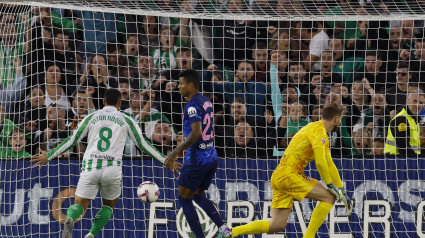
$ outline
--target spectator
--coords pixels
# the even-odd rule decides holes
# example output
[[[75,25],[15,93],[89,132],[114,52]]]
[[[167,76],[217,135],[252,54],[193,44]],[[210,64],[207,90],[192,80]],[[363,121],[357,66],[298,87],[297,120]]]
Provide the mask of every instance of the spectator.
[[[291,139],[300,129],[306,125],[311,122],[311,120],[308,116],[308,112],[307,108],[305,104],[301,102],[292,102],[289,107],[289,111],[287,119],[287,123],[285,123],[285,119],[283,117],[280,122],[280,126],[286,127],[287,125],[287,129],[285,135],[288,139],[288,145],[289,143],[289,139]]]
[[[10,120],[6,118],[7,114],[6,115],[6,110],[4,106],[0,104],[0,129],[1,127],[0,136],[1,144],[3,147],[7,147],[9,143],[9,140],[13,130],[18,128],[18,126],[16,125]]]
[[[57,104],[53,104],[48,107],[47,112],[47,128],[43,131],[38,131],[36,141],[40,141],[39,148],[44,151],[50,151],[69,136],[69,131],[66,126],[67,125],[66,118],[66,111],[63,107],[59,107]],[[67,157],[71,155],[71,152],[67,152],[61,157]]]
[[[179,76],[181,72],[188,69],[192,69],[192,65],[195,59],[192,56],[192,51],[190,48],[186,47],[181,47],[177,49],[177,59],[176,57],[177,67],[175,68],[170,70],[164,71],[160,74],[166,77],[168,81],[171,81],[177,83],[179,80]],[[203,78],[202,75],[202,71],[198,71],[201,79]]]
[[[286,30],[279,30],[275,32],[278,34],[275,34],[269,44],[269,48],[272,50],[275,50],[282,55],[287,55],[290,49],[290,46],[289,31],[285,29]]]
[[[357,81],[353,82],[351,89],[351,97],[353,101],[353,107],[357,107],[359,111],[361,111],[368,105],[370,100],[369,101],[370,95],[374,95],[374,92],[366,78],[366,80],[364,81]]]
[[[16,105],[21,103],[22,102],[20,100],[24,97],[25,93],[25,89],[27,85],[27,80],[24,76],[20,58],[16,56],[13,60],[13,64],[16,70],[14,71],[16,72],[15,79],[12,84],[5,87],[0,88],[0,103],[5,106],[5,107],[8,112],[14,112],[15,110]]]
[[[326,97],[330,92],[332,88],[335,84],[339,84],[343,81],[340,75],[335,73],[332,71],[335,61],[333,61],[333,55],[332,51],[327,50],[322,52],[321,59],[321,73],[315,73],[311,75],[311,79],[309,87],[305,89],[305,90],[302,94],[301,100],[308,105],[313,106],[311,105],[323,104]]]
[[[123,110],[123,111],[130,107],[130,95],[134,94],[133,93],[133,88],[132,88],[128,78],[120,78],[119,80],[119,84],[118,88],[121,93],[122,97],[121,110]]]
[[[355,156],[369,155],[370,153],[370,149],[372,145],[372,138],[370,132],[367,130],[361,129],[353,133],[353,142],[354,146],[352,150],[352,155]]]
[[[374,138],[373,143],[373,147],[371,149],[370,155],[379,156],[383,156],[384,154],[384,150],[385,142],[383,138]]]
[[[241,61],[238,65],[238,69],[236,72],[234,83],[213,83],[213,88],[214,92],[224,93],[226,103],[231,103],[235,97],[239,97],[244,98],[247,105],[248,115],[259,117],[260,120],[264,121],[265,105],[267,101],[267,97],[266,94],[268,89],[264,83],[254,82],[254,75],[253,66],[250,62],[246,61]]]
[[[389,125],[390,119],[391,121],[390,115],[390,111],[386,107],[386,102],[384,94],[374,94],[370,103],[370,107],[361,112],[361,118],[353,128],[353,133],[360,129],[364,128],[370,132],[371,132],[373,138],[386,138],[386,133],[385,129],[387,125]]]
[[[350,37],[348,41],[346,42],[347,44],[346,49],[350,51],[350,55],[354,55],[355,58],[359,57],[360,58],[364,58],[365,56],[365,51],[369,49],[370,44],[369,39],[367,34],[369,30],[368,28],[369,22],[367,21],[357,21],[356,24],[357,24],[357,28],[355,30],[354,35],[349,36],[345,36],[345,40],[348,37]]]
[[[316,105],[313,109],[311,114],[311,118],[312,122],[315,122],[321,120],[321,116],[323,108],[323,106],[321,105]]]
[[[173,144],[175,143],[176,134],[172,128],[172,126],[168,123],[164,121],[154,121],[145,129],[146,131],[146,137],[151,140],[152,144],[162,153],[166,155],[172,151]]]
[[[409,60],[411,71],[413,72],[413,76],[416,77],[422,86],[422,88],[425,84],[425,43],[424,39],[420,38],[416,40],[416,45],[415,50],[410,50],[412,51],[405,50],[401,51],[400,56],[401,60]]]
[[[321,58],[321,54],[323,50],[328,50],[328,43],[329,37],[325,31],[322,28],[318,22],[306,21],[301,21],[297,27],[297,34],[301,36],[301,40],[309,43],[309,53],[305,61],[305,68],[307,72],[311,71],[315,72],[320,70],[320,66],[317,62]]]
[[[146,53],[142,53],[139,57],[138,63],[139,73],[139,82],[138,89],[143,90],[149,87],[151,82],[155,80],[158,76],[154,65],[152,56]],[[138,80],[134,80],[135,83]]]
[[[365,64],[364,70],[361,70],[365,73],[358,74],[355,79],[357,80],[361,80],[364,78],[368,80],[372,88],[377,92],[384,92],[395,85],[395,79],[388,74],[383,68],[382,56],[381,52],[377,51],[367,51],[365,55],[365,61],[364,66]]]
[[[155,49],[151,52],[152,58],[153,56],[155,66],[158,72],[161,73],[166,70],[175,69],[177,66],[176,58],[177,54],[177,49],[178,47],[187,45],[189,42],[188,32],[187,19],[183,21],[182,19],[180,30],[180,34],[177,38],[173,29],[166,27],[161,29],[160,34],[160,45],[159,49]]]
[[[81,85],[86,86],[87,88],[88,94],[92,99],[96,110],[97,109],[103,108],[103,96],[107,89],[112,88],[118,88],[118,83],[116,79],[112,77],[108,77],[108,71],[105,57],[101,55],[97,55],[92,57],[90,63],[87,67],[88,67],[88,76],[84,75],[80,78]]]
[[[234,135],[234,127],[241,121],[245,121],[254,126],[256,123],[255,117],[247,115],[247,107],[244,99],[237,97],[230,103],[230,114],[226,114],[219,119],[215,121],[215,134],[217,150],[220,156],[224,156],[224,149],[227,144],[231,142],[230,140]],[[252,130],[262,127],[264,128],[264,124],[256,125],[259,126]],[[257,133],[259,135],[265,135],[263,130],[261,134]]]
[[[27,143],[27,147],[25,150],[30,152],[31,154],[35,154],[38,146],[35,140],[37,131],[43,131],[47,126],[47,111],[46,107],[44,103],[45,99],[44,91],[39,87],[33,87],[30,94],[28,99],[29,103],[26,105],[25,114],[23,121],[25,127],[25,131]]]
[[[300,92],[304,92],[308,88],[309,84],[308,85],[309,80],[307,72],[306,74],[304,63],[299,61],[293,61],[289,63],[289,71],[288,75],[289,79],[288,81],[293,84],[297,86]]]
[[[406,107],[399,111],[396,116],[392,118],[388,126],[388,132],[386,140],[385,148],[384,152],[391,155],[406,156],[411,155],[420,154],[420,134],[418,125],[419,121],[418,116],[420,111],[425,105],[425,97],[422,91],[416,90],[408,93],[406,103]]]
[[[124,61],[124,59],[126,58],[122,57],[123,48],[122,45],[115,40],[113,41],[109,41],[106,46],[107,52],[108,75],[118,75],[118,69],[120,62],[120,61]]]
[[[25,133],[22,130],[18,129],[14,129],[11,134],[11,139],[10,137],[9,143],[10,147],[2,148],[1,149],[1,158],[3,159],[7,158],[16,159],[23,158],[27,158],[31,157],[31,154],[25,151],[26,141],[25,137]]]
[[[255,65],[254,69],[255,73],[255,76],[254,81],[259,82],[268,82],[268,73],[269,69],[268,60],[268,51],[267,44],[263,42],[256,42],[252,47],[252,54],[251,56],[254,61]]]
[[[329,40],[329,48],[333,53],[334,59],[333,57],[334,65],[332,71],[340,75],[342,78],[346,86],[351,84],[359,71],[361,71],[364,67],[364,58],[356,57],[348,57],[344,54],[345,50],[344,43],[343,39],[336,37]]]
[[[70,33],[61,28],[54,26],[53,29],[53,33],[51,41],[52,49],[46,51],[45,59],[53,62],[67,75],[69,75],[70,80],[67,80],[67,84],[73,85],[75,88],[76,84],[76,74],[80,73],[79,66],[82,62],[82,57],[71,47],[73,47],[70,43],[73,37]]]
[[[62,73],[59,67],[55,65],[51,65],[47,67],[45,76],[45,80],[46,84],[45,89],[45,106],[48,106],[52,104],[55,104],[67,110],[72,106],[69,99],[73,92],[68,91],[66,83],[62,81]]]
[[[71,110],[68,114],[68,118],[71,120],[69,126],[68,126],[71,131],[76,129],[81,120],[89,114],[95,111],[93,101],[87,94],[87,90],[79,89],[81,90],[77,91],[72,102],[72,106]]]
[[[236,125],[234,129],[234,138],[232,144],[226,145],[226,154],[225,154],[227,158],[264,158],[267,154],[264,145],[263,140],[255,137],[254,129],[250,124],[244,121],[240,121]]]
[[[124,45],[124,50],[123,54],[127,57],[127,61],[132,63],[135,65],[137,65],[138,57],[139,53],[143,50],[141,45],[139,43],[138,35],[134,34],[128,34]]]
[[[151,16],[145,15],[144,17],[143,15],[142,25],[143,31],[140,36],[140,41],[143,46],[147,47],[147,51],[150,52],[159,47],[159,43],[158,28],[159,24],[158,23],[158,18],[155,16]]]
[[[397,66],[396,71],[397,76],[396,77],[397,81],[396,86],[389,88],[386,92],[386,100],[388,104],[388,106],[387,106],[390,111],[396,109],[394,108],[403,107],[405,102],[406,102],[406,96],[408,92],[409,81],[412,77],[412,74],[407,63],[403,62],[399,62]]]

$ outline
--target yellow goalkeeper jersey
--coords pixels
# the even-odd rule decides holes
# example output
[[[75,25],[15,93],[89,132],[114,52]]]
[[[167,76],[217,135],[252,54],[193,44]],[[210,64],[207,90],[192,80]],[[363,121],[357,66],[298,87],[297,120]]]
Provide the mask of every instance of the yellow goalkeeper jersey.
[[[310,123],[304,127],[294,135],[280,162],[280,164],[288,166],[298,170],[298,171],[303,172],[305,167],[312,161],[315,160],[314,149],[318,147],[325,147],[326,154],[330,153],[329,148],[329,141],[323,121],[318,121]]]

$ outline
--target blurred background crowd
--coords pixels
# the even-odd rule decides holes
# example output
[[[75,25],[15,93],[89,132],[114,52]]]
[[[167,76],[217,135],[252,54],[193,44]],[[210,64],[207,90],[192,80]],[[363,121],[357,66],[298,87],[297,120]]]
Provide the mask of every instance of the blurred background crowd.
[[[163,17],[102,12],[18,6],[2,4],[0,8],[0,104],[1,158],[23,158],[53,148],[66,138],[86,115],[103,107],[103,94],[107,88],[118,88],[123,96],[122,111],[138,120],[146,138],[152,142],[162,153],[167,154],[184,139],[182,133],[182,115],[185,103],[178,90],[179,73],[186,69],[196,69],[202,79],[202,93],[213,101],[215,142],[219,155],[224,158],[273,158],[282,154],[294,134],[310,122],[320,120],[323,105],[330,102],[344,105],[345,113],[338,131],[329,133],[332,157],[383,156],[390,120],[404,109],[420,124],[422,108],[425,104],[425,59],[424,20],[321,21],[271,20],[234,20]],[[423,12],[425,1],[326,1],[252,0],[229,0],[223,3],[212,1],[184,1],[158,0],[149,3],[161,9],[178,9],[183,12],[218,11],[235,15],[267,12],[276,16],[303,15],[313,12],[325,15],[412,14]],[[125,154],[131,156],[141,154],[128,137]],[[81,156],[86,144],[84,139],[76,148],[63,156]],[[409,144],[407,135],[403,143]],[[425,147],[421,137],[421,147]]]

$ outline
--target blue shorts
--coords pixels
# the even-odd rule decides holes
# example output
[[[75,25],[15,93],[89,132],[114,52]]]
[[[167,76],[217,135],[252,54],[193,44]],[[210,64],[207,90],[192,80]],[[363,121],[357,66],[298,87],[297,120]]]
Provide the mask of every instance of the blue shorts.
[[[203,190],[207,190],[210,185],[215,174],[218,166],[218,160],[201,166],[183,166],[178,180],[178,185],[187,188],[194,192],[195,192],[199,189]]]

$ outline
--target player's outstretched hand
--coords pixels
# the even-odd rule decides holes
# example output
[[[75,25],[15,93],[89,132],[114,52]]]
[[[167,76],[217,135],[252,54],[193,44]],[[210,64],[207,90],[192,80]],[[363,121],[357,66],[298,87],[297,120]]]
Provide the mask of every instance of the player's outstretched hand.
[[[45,164],[49,162],[49,160],[47,158],[47,152],[42,150],[40,150],[40,154],[39,155],[35,155],[31,157],[31,162],[38,162],[32,166],[34,167],[39,166],[39,169],[41,169],[41,167]]]
[[[349,198],[347,194],[345,189],[343,188],[341,189],[342,193],[342,202],[344,203],[347,215],[350,216],[351,216],[352,211],[354,207],[354,201]]]
[[[343,193],[341,189],[340,188],[336,188],[332,182],[328,184],[327,185],[328,191],[336,197],[336,202],[341,202],[342,200]]]
[[[178,157],[178,154],[176,150],[173,150],[167,157],[164,162],[164,166],[170,169],[173,173],[174,175],[174,172],[178,172],[178,174],[180,169],[182,165],[182,164],[176,161]]]

